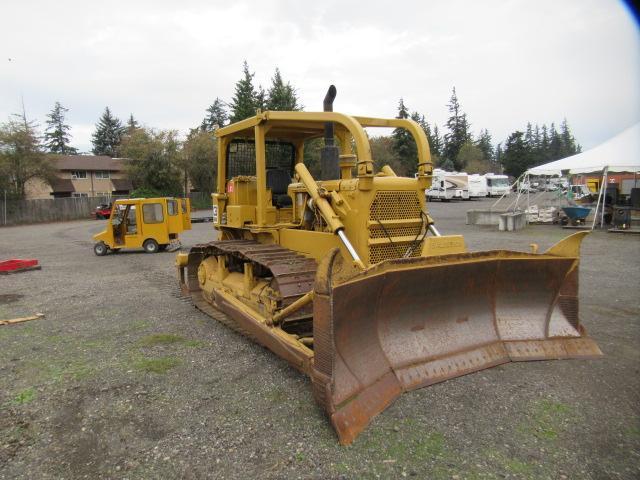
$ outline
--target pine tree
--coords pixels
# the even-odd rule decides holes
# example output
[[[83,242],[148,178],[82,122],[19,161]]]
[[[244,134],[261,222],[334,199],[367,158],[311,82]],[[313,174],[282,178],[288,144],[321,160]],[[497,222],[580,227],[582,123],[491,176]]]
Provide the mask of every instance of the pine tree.
[[[541,131],[541,136],[539,145],[540,157],[541,163],[545,163],[548,162],[551,156],[550,151],[550,144],[547,125],[543,124]]]
[[[93,133],[92,140],[93,147],[92,152],[96,155],[116,156],[119,145],[126,130],[122,125],[121,121],[112,115],[109,107],[106,107],[104,112],[96,126],[96,131]]]
[[[494,166],[496,166],[501,169],[500,170],[493,173],[500,173],[502,170],[502,164],[503,156],[502,145],[503,144],[499,143],[496,145],[495,154],[495,161],[493,162]]]
[[[413,175],[417,169],[417,149],[415,141],[410,133],[405,128],[395,128],[392,133],[393,141],[393,149],[399,161],[403,168],[403,172],[397,172],[398,174],[408,176]],[[405,105],[401,97],[398,108],[398,114],[396,118],[401,119],[405,119],[409,118],[409,111]]]
[[[56,102],[53,109],[47,116],[47,127],[44,136],[46,149],[51,153],[68,155],[77,154],[77,149],[69,146],[70,137],[69,133],[70,129],[69,125],[65,124],[65,114],[69,110],[61,105],[60,102]]]
[[[534,136],[532,124],[528,122],[526,127],[524,140],[527,147],[532,152],[535,148]]]
[[[551,124],[549,131],[549,160],[553,161],[562,158],[562,141],[557,131],[554,123]]]
[[[216,97],[212,105],[209,106],[206,111],[207,115],[202,122],[200,129],[202,131],[212,131],[217,128],[221,128],[225,126],[228,119],[228,115],[223,101]]]
[[[561,149],[562,153],[562,157],[572,156],[580,151],[579,145],[578,145],[569,128],[567,121],[565,117],[561,125],[561,130],[560,135],[562,147]]]
[[[126,130],[129,135],[135,131],[136,129],[140,128],[140,125],[138,121],[134,118],[133,114],[129,114],[131,115],[127,121],[127,125]]]
[[[296,111],[301,109],[295,90],[288,81],[285,85],[285,83],[278,68],[276,68],[274,76],[272,79],[272,84],[267,93],[266,110],[288,111]]]
[[[479,137],[475,144],[481,151],[486,161],[492,161],[494,157],[494,153],[492,143],[492,139],[487,129],[482,129],[480,133]]]
[[[250,72],[248,64],[245,59],[243,66],[243,77],[235,84],[235,93],[229,106],[231,111],[230,120],[233,123],[255,115],[257,108],[260,108],[258,94],[253,85],[253,78],[255,74]]]
[[[434,159],[434,164],[436,164],[442,156],[443,152],[443,140],[439,132],[438,126],[434,122],[434,127],[432,136],[432,140],[430,144],[431,154]]]
[[[472,140],[470,132],[470,126],[465,115],[462,111],[457,96],[456,91],[454,86],[448,107],[451,115],[446,123],[450,133],[445,134],[444,158],[452,161],[456,169],[460,169],[460,166],[455,163],[460,149],[465,142]]]
[[[520,131],[515,131],[506,139],[504,150],[501,156],[501,160],[505,173],[517,178],[529,168],[533,166],[532,157],[526,144],[524,137],[524,133]]]
[[[260,110],[262,111],[266,110],[267,99],[267,95],[262,85],[259,85],[256,95],[256,110]]]

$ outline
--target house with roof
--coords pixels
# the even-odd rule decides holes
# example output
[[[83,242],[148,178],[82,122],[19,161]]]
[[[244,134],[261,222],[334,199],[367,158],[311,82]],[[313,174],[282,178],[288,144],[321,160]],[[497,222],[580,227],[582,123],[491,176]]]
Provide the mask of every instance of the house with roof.
[[[50,184],[38,179],[33,179],[26,184],[26,199],[40,199],[74,197],[110,197],[114,195],[128,196],[133,189],[131,181],[127,178],[126,167],[127,159],[113,158],[106,156],[78,155],[47,155],[56,170],[56,177]]]

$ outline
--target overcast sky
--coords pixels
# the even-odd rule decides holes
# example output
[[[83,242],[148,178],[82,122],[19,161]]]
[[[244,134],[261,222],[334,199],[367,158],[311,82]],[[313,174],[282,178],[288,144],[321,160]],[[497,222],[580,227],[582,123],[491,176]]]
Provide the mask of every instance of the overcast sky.
[[[267,88],[276,66],[296,88],[306,110],[320,110],[328,84],[334,83],[339,91],[334,110],[357,115],[394,117],[400,96],[407,105],[442,127],[448,116],[447,105],[453,85],[475,133],[486,127],[497,144],[515,129],[524,129],[527,121],[559,124],[565,116],[580,144],[589,149],[640,120],[640,38],[637,24],[624,3],[612,0],[514,1],[289,1],[283,0],[241,1],[33,1],[4,1],[0,7],[0,122],[21,109],[22,95],[28,116],[42,124],[56,100],[67,107],[73,145],[85,151],[91,149],[90,140],[95,123],[107,105],[123,120],[131,113],[148,127],[185,131],[199,124],[216,95],[230,101],[245,58],[255,75],[255,83]]]

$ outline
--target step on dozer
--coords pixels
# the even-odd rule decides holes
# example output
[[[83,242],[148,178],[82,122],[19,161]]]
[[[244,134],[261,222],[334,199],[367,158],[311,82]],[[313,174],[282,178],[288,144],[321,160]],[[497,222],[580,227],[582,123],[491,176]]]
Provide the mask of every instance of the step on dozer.
[[[194,246],[188,254],[179,254],[176,261],[183,291],[190,295],[198,308],[272,350],[311,378],[316,399],[327,412],[342,444],[350,444],[371,420],[403,392],[511,361],[599,357],[602,353],[580,324],[578,313],[578,269],[580,244],[586,232],[571,235],[542,254],[510,251],[467,252],[462,236],[442,236],[426,210],[425,191],[430,186],[432,167],[425,132],[412,120],[356,117],[332,112],[335,87],[330,87],[322,112],[265,112],[218,130],[218,193],[212,195],[214,225],[219,234],[218,240]],[[418,150],[416,178],[398,177],[388,165],[375,173],[365,127],[404,128],[413,136]],[[325,136],[320,158],[320,181],[315,180],[303,162],[306,141]]]

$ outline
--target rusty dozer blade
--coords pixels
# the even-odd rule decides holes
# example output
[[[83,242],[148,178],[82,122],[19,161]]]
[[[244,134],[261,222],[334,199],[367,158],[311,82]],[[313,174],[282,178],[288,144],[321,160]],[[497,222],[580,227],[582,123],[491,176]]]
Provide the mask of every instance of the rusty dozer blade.
[[[342,259],[336,250],[321,263],[316,277],[314,307],[314,365],[312,375],[315,397],[328,413],[342,444],[351,443],[370,421],[402,393],[476,371],[512,361],[599,357],[602,353],[594,341],[588,337],[578,318],[578,277],[579,247],[585,232],[580,232],[565,239],[543,254],[502,251],[481,252],[392,260],[380,263],[346,280],[340,280]]]

